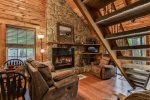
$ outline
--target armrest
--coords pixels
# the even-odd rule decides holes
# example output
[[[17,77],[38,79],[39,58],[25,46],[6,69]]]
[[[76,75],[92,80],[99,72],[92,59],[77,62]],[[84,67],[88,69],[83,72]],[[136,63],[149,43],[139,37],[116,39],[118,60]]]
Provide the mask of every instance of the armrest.
[[[54,86],[57,88],[61,88],[69,85],[73,83],[78,82],[79,79],[77,75],[74,75],[69,77],[54,83]]]
[[[52,76],[54,80],[55,82],[56,80],[56,82],[64,79],[71,76],[75,75],[75,71],[73,70],[66,70],[64,71],[60,71],[52,72]]]

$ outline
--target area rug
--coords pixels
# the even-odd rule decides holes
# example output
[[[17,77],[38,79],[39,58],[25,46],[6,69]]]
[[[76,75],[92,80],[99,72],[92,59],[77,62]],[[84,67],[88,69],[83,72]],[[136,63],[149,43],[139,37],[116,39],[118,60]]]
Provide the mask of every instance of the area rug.
[[[86,78],[88,77],[82,74],[79,74],[78,76],[80,81],[81,80]]]

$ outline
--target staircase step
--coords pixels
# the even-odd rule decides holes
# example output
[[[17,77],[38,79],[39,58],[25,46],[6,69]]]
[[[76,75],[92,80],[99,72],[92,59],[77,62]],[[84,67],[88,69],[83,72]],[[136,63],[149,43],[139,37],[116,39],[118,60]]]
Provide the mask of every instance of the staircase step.
[[[129,74],[133,75],[131,74],[136,75],[138,75],[148,77],[149,76],[149,72],[144,71],[142,70],[132,69],[128,69],[125,71],[128,75]]]
[[[105,16],[99,17],[96,21],[97,24],[100,24],[106,26],[115,24],[130,20],[136,18],[141,17],[145,15],[148,15],[150,12],[150,0],[140,0],[123,8],[109,14]]]
[[[136,83],[139,83],[144,85],[147,81],[142,79],[137,78],[133,76],[128,78],[130,79],[130,80]]]
[[[83,0],[83,3],[92,8],[96,8],[100,9],[113,2],[117,0]]]
[[[109,34],[105,36],[105,39],[111,40],[112,39],[119,39],[133,37],[137,36],[141,36],[150,35],[150,26],[146,26],[148,27],[143,27],[136,29],[126,31],[112,34]]]
[[[112,52],[109,42],[109,41],[106,40],[103,35],[103,27],[96,24],[93,17],[89,11],[90,10],[89,8],[91,7],[89,7],[84,4],[83,3],[81,0],[73,0],[75,4],[76,4],[78,8],[81,12],[82,14],[87,20],[93,29],[94,29],[95,33],[99,39],[100,39],[102,43],[105,47],[110,55],[112,59],[115,63],[116,65],[119,69],[122,74],[125,78],[132,88],[134,88],[134,84],[131,82],[130,81],[128,78],[128,77],[121,66],[121,64],[119,60],[118,61],[117,56],[115,52]],[[103,0],[106,1],[108,0]],[[91,0],[93,1],[95,0]]]
[[[138,45],[136,46],[128,46],[116,47],[112,47],[112,50],[119,51],[123,50],[127,50],[140,49],[150,49],[150,45]]]
[[[134,83],[134,85],[138,87],[145,88],[145,86],[141,84],[137,83]]]
[[[137,57],[125,56],[119,56],[116,58],[126,60],[135,60],[146,61],[150,61],[150,57]]]
[[[129,68],[134,69],[132,68],[137,69],[138,69],[146,71],[150,71],[150,65],[146,65],[136,64],[123,64],[122,67],[125,68]]]

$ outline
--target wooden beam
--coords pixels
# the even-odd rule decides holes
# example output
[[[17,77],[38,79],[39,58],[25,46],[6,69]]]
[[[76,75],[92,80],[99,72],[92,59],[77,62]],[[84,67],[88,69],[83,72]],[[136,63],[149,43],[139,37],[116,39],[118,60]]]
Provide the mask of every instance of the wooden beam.
[[[101,41],[104,46],[107,50],[110,55],[111,58],[113,59],[117,66],[118,67],[125,78],[133,88],[134,86],[129,80],[122,67],[121,66],[121,62],[117,59],[116,54],[116,52],[112,51],[110,46],[108,42],[104,37],[102,33],[102,31],[94,21],[89,12],[85,6],[81,1],[82,0],[74,0],[75,3],[81,12],[87,20],[94,30],[95,30],[96,34]]]
[[[0,65],[3,65],[3,64],[6,60],[6,25],[4,24],[0,24]],[[0,67],[1,69],[1,66]]]
[[[138,45],[136,46],[128,46],[116,47],[112,47],[112,50],[119,51],[124,50],[128,50],[141,49],[150,49],[150,45]]]
[[[115,1],[117,0],[83,0],[83,3],[92,8],[100,9]]]
[[[150,14],[150,9],[149,11],[150,7],[150,1],[148,0],[141,0],[139,1],[138,1],[121,9],[118,10],[107,15],[102,17],[99,17],[96,21],[97,24],[100,24],[106,26],[115,24],[130,20],[134,19],[135,18],[142,17],[142,16]]]
[[[17,44],[6,44],[7,47],[16,48],[35,48],[35,45],[29,45]]]
[[[146,26],[148,27],[144,27],[140,28],[127,31],[116,33],[104,36],[106,37],[104,38],[110,40],[113,39],[119,39],[132,37],[141,36],[149,35],[150,33],[150,26]]]
[[[150,61],[150,57],[136,57],[124,56],[119,56],[116,58],[126,60],[135,60],[146,61]]]

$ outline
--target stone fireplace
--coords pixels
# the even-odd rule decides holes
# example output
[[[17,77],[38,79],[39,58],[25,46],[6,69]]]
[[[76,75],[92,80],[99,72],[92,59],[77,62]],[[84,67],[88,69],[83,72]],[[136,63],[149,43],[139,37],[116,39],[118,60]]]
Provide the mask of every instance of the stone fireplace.
[[[53,48],[52,51],[52,62],[56,70],[68,68],[74,67],[74,48]]]

